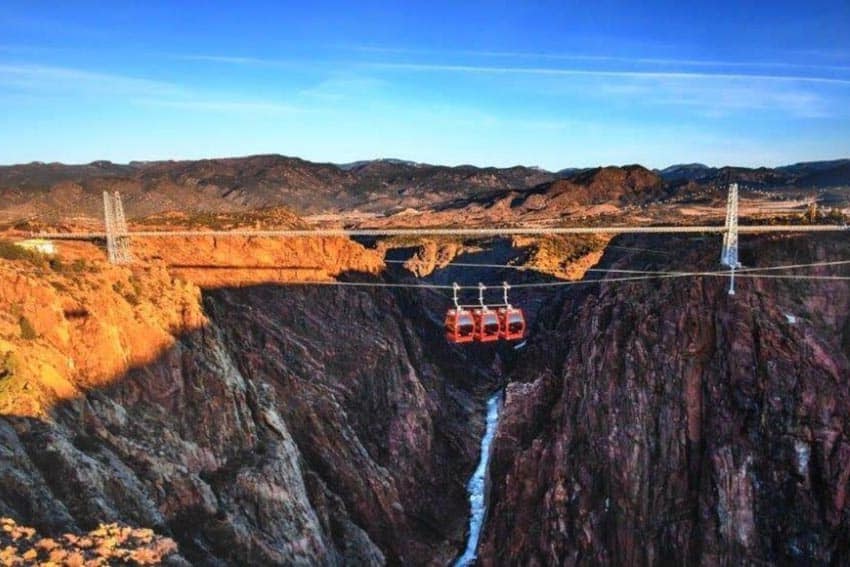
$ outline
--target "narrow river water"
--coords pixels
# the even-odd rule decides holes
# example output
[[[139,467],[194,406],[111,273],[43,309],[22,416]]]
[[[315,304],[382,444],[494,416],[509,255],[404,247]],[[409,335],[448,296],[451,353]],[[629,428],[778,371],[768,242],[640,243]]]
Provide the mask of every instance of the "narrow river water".
[[[479,463],[467,485],[470,507],[469,535],[464,553],[455,562],[454,567],[468,567],[475,562],[477,555],[477,549],[481,531],[486,515],[486,505],[487,473],[491,450],[491,445],[497,428],[502,395],[500,391],[489,398],[487,405],[486,427],[481,445]]]

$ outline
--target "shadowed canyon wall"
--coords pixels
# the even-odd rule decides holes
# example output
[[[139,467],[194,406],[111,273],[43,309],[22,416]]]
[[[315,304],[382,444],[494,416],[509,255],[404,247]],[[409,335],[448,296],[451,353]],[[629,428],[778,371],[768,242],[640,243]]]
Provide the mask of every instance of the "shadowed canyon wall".
[[[689,278],[594,286],[584,291],[565,293],[541,316],[538,331],[512,372],[491,463],[491,510],[481,549],[482,565],[816,564],[848,563],[848,479],[850,475],[850,395],[850,289],[847,281],[739,280],[738,295],[727,296],[727,279]],[[743,240],[743,264],[773,265],[846,259],[850,245],[841,237],[753,237]],[[614,267],[716,269],[717,243],[667,239],[642,239],[639,245],[662,253],[620,258],[606,254],[606,263]],[[836,273],[835,269],[820,268],[806,273]]]
[[[196,288],[156,270],[127,278],[127,269],[102,268],[73,284],[34,268],[38,273],[16,275],[4,298],[34,327],[32,337],[16,344],[26,346],[0,353],[13,361],[1,385],[11,400],[25,400],[31,391],[39,392],[30,406],[7,406],[0,424],[0,514],[37,527],[42,533],[83,532],[107,521],[146,527],[176,540],[185,559],[202,564],[416,564],[449,562],[462,545],[467,511],[465,480],[475,465],[486,391],[496,386],[498,376],[487,368],[493,351],[470,363],[462,349],[446,348],[427,296],[379,289],[261,286],[218,289],[204,293],[202,315]],[[190,324],[157,320],[158,310],[173,311],[180,304]],[[21,351],[44,357],[45,363],[21,359]],[[46,383],[43,370],[50,363],[50,373],[64,380]],[[108,378],[105,370],[130,367],[124,374]],[[10,318],[3,332],[17,333],[17,323]],[[155,344],[145,344],[146,329],[154,331]]]

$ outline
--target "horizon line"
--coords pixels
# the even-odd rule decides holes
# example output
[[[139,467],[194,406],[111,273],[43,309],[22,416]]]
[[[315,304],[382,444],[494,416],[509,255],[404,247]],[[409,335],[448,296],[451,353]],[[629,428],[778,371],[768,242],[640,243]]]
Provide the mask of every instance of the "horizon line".
[[[530,165],[519,163],[505,166],[493,165],[481,165],[467,162],[453,164],[424,162],[411,159],[386,157],[340,161],[315,160],[292,155],[271,152],[240,155],[217,156],[194,158],[175,157],[171,158],[133,159],[125,161],[113,161],[109,159],[97,159],[85,162],[72,162],[33,160],[28,162],[0,163],[0,168],[6,168],[37,165],[60,165],[72,167],[89,166],[102,163],[120,166],[131,166],[135,164],[171,163],[190,162],[236,160],[240,160],[263,157],[274,157],[301,161],[316,165],[332,165],[338,167],[361,163],[370,163],[384,161],[399,162],[416,166],[453,168],[472,167],[479,169],[507,169],[518,168],[535,169],[549,173],[558,173],[565,170],[585,170],[610,167],[622,168],[636,166],[652,171],[663,171],[672,167],[696,165],[712,169],[738,168],[747,169],[758,169],[762,168],[773,169],[804,164],[850,161],[850,156],[808,160],[772,165],[734,165],[730,164],[714,165],[693,161],[684,161],[671,163],[664,167],[648,167],[639,162],[602,164],[578,166],[568,166],[557,169],[549,169],[536,165]]]

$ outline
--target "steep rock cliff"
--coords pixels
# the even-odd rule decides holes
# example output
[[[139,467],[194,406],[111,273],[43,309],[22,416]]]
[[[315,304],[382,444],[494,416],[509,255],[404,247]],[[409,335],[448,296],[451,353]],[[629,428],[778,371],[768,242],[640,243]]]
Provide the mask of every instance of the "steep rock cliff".
[[[461,545],[466,513],[464,479],[473,467],[481,426],[480,397],[474,393],[495,385],[496,376],[486,370],[469,371],[463,350],[445,348],[439,326],[431,322],[420,295],[361,289],[260,287],[247,290],[223,290],[208,294],[207,305],[211,318],[226,330],[226,342],[232,345],[237,367],[251,382],[268,384],[279,402],[277,409],[288,426],[308,468],[316,498],[329,493],[342,504],[330,512],[334,521],[347,518],[364,529],[392,563],[447,562]]]
[[[49,536],[83,532],[114,521],[175,539],[181,556],[200,564],[362,564],[447,562],[462,544],[466,511],[465,479],[474,466],[482,421],[483,393],[496,384],[495,372],[469,369],[486,366],[493,352],[479,353],[483,362],[469,364],[462,349],[445,348],[433,305],[444,307],[444,298],[380,289],[278,286],[224,287],[202,294],[194,285],[170,276],[162,264],[133,269],[86,263],[60,266],[9,262],[0,264],[0,314],[0,514]],[[360,273],[347,276],[374,280],[374,276]]]
[[[737,296],[726,295],[726,279],[692,278],[593,286],[563,295],[541,318],[538,332],[512,373],[493,454],[490,519],[481,546],[481,563],[556,565],[589,564],[845,564],[847,560],[850,399],[850,293],[846,281],[740,280]],[[844,237],[745,238],[742,256],[744,264],[776,265],[846,258],[850,249]],[[615,267],[716,269],[716,244],[669,238],[640,240],[642,247],[678,251],[675,260],[665,255],[609,255],[604,262]],[[827,267],[807,272],[825,274]]]

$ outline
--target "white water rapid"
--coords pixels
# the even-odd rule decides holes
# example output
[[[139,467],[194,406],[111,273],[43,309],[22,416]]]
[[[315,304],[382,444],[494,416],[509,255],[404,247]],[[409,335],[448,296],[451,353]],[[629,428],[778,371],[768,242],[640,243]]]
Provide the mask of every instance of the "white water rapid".
[[[497,428],[501,399],[501,392],[497,392],[488,400],[485,432],[481,444],[479,463],[467,485],[470,507],[469,534],[465,551],[455,562],[454,567],[467,567],[473,564],[477,556],[477,548],[486,513],[486,497],[487,474],[492,442]]]

